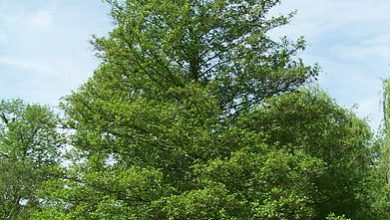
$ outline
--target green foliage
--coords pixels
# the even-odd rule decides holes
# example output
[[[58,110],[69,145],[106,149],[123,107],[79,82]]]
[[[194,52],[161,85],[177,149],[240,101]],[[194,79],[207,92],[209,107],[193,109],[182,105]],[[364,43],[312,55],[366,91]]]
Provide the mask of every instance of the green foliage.
[[[238,110],[245,104],[258,102],[267,97],[293,90],[317,75],[317,69],[306,66],[294,55],[305,47],[305,41],[300,39],[293,43],[283,38],[279,43],[267,37],[267,32],[282,25],[287,24],[292,15],[274,17],[270,18],[268,14],[269,10],[280,2],[272,0],[237,1],[233,0],[193,1],[187,0],[173,1],[149,0],[147,1],[109,1],[112,7],[112,17],[117,25],[107,38],[95,38],[94,44],[103,63],[86,87],[95,87],[91,89],[85,89],[84,93],[91,95],[95,92],[99,92],[99,97],[103,99],[118,95],[125,101],[138,96],[147,97],[154,100],[167,98],[181,100],[180,95],[173,91],[176,88],[186,87],[188,83],[194,81],[200,84],[210,86],[217,97],[220,107],[227,111]]]
[[[40,209],[34,211],[32,219],[265,219],[269,220],[308,219],[325,219],[330,212],[364,220],[362,208],[365,204],[359,195],[364,194],[361,189],[371,162],[368,149],[371,132],[366,122],[357,118],[352,112],[340,107],[324,93],[315,89],[301,88],[317,76],[317,68],[304,65],[296,54],[306,46],[303,39],[292,42],[284,38],[276,41],[267,36],[269,31],[287,23],[292,15],[273,17],[268,16],[269,9],[279,4],[279,0],[249,0],[245,1],[227,0],[175,0],[117,1],[107,1],[111,6],[115,27],[106,38],[94,38],[93,43],[102,62],[91,79],[76,92],[65,98],[62,106],[67,116],[71,143],[74,148],[70,155],[66,175],[44,182],[39,191]]]
[[[208,186],[202,189],[192,190],[179,195],[174,195],[160,199],[160,200],[153,202],[152,206],[160,212],[152,218],[154,219],[226,219],[241,219],[247,216],[243,213],[245,212],[244,204],[240,201],[226,189],[224,185],[220,184],[209,184]]]
[[[40,184],[45,181],[57,177],[59,159],[59,150],[63,143],[63,139],[57,130],[57,126],[60,120],[46,107],[35,105],[28,105],[19,100],[12,101],[0,101],[0,115],[1,119],[0,126],[0,193],[0,215],[2,219],[28,219],[31,211],[35,208],[39,207],[40,199],[37,195],[36,191]]]
[[[389,117],[390,113],[389,107],[390,95],[389,97],[390,85],[389,80],[385,80],[383,84],[383,112],[384,114],[383,127],[379,137],[377,139],[373,150],[374,160],[375,162],[371,173],[371,177],[367,183],[367,187],[369,191],[365,198],[371,202],[369,208],[371,212],[375,219],[382,219],[386,220],[390,219],[390,189],[389,185],[390,163],[390,130],[389,128],[390,124]]]
[[[268,145],[263,144],[252,149],[244,148],[233,153],[231,157],[225,160],[217,159],[211,161],[197,168],[197,172],[201,174],[201,181],[210,181],[222,183],[232,192],[245,203],[246,210],[241,218],[248,219],[309,219],[315,216],[315,211],[312,206],[315,192],[315,188],[310,181],[317,176],[323,175],[324,164],[320,160],[302,155],[292,155],[286,152],[270,150]]]
[[[296,93],[268,100],[265,105],[242,117],[240,124],[243,128],[262,133],[267,136],[267,143],[294,154],[302,151],[309,155],[320,159],[326,163],[326,173],[314,181],[318,189],[316,201],[322,217],[333,211],[338,214],[347,214],[352,217],[357,218],[356,210],[360,210],[365,204],[356,197],[371,166],[371,161],[369,148],[371,144],[371,132],[367,123],[359,119],[351,112],[340,107],[328,96],[317,89],[303,90]]]
[[[122,126],[113,123],[106,127],[91,126],[87,131],[80,128],[73,138],[85,160],[71,168],[68,179],[49,182],[45,189],[52,192],[46,199],[52,203],[43,211],[42,216],[59,212],[71,219],[112,219],[201,219],[208,218],[225,219],[311,219],[326,218],[330,210],[341,214],[345,213],[357,219],[366,219],[362,207],[366,204],[358,197],[366,174],[370,164],[368,149],[371,133],[366,123],[356,118],[354,114],[338,106],[324,93],[315,89],[305,90],[269,99],[251,110],[238,116],[235,120],[227,119],[221,120],[222,111],[215,110],[219,104],[207,97],[207,90],[202,92],[201,87],[189,86],[192,95],[180,103],[170,103],[157,107],[154,100],[142,99],[126,104],[128,111],[121,111],[118,104],[116,116],[125,121]],[[210,109],[209,114],[198,112],[196,108]],[[120,136],[119,132],[133,134]],[[102,123],[109,123],[98,116]]]
[[[81,178],[72,177],[68,177],[64,179],[58,179],[46,182],[41,189],[41,196],[46,202],[46,209],[41,213],[35,213],[37,220],[44,216],[55,216],[59,214],[70,219],[148,219],[150,209],[149,205],[151,201],[155,201],[162,195],[166,194],[171,191],[170,187],[163,184],[161,172],[151,168],[144,168],[135,167],[125,170],[114,170],[103,172],[90,172]],[[55,201],[50,200],[54,197],[58,199]],[[68,214],[68,209],[72,209],[72,212]]]
[[[333,213],[329,214],[329,216],[325,219],[330,220],[349,220],[351,219],[347,219],[344,215],[342,216],[337,216]]]

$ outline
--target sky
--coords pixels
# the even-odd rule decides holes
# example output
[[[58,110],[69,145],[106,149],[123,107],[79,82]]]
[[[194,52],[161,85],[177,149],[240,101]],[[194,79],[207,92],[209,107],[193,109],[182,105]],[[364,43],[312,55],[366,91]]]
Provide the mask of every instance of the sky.
[[[306,63],[311,64],[318,63],[322,69],[319,79],[319,83],[341,106],[351,109],[355,106],[359,107],[355,111],[360,117],[365,118],[369,121],[373,129],[377,129],[382,119],[381,103],[382,99],[382,81],[390,76],[390,5],[388,0],[284,0],[283,4],[278,7],[274,13],[279,13],[297,10],[297,14],[290,24],[280,29],[276,33],[286,35],[293,39],[303,34],[308,43],[307,50],[301,54]]]
[[[100,37],[107,33],[112,27],[108,6],[100,0],[0,0],[0,99],[21,98],[29,102],[41,103],[56,106],[60,98],[75,90],[92,75],[99,63],[89,42],[93,33]],[[307,49],[300,55],[308,65],[317,63],[322,67],[318,82],[324,90],[330,93],[341,106],[351,109],[355,106],[359,107],[354,110],[360,117],[367,118],[374,129],[379,126],[382,114],[380,104],[383,78],[390,77],[390,5],[387,0],[284,0],[281,5],[273,10],[273,14],[285,13],[297,9],[297,14],[290,24],[273,32],[275,36],[286,35],[292,39],[304,35],[308,43]]]
[[[98,63],[94,56],[93,48],[89,42],[92,34],[103,35],[111,29],[111,20],[108,15],[110,9],[99,0],[8,0],[0,0],[0,99],[22,98],[30,102],[48,104],[54,106],[58,104],[59,98],[68,94],[77,88],[91,76]]]

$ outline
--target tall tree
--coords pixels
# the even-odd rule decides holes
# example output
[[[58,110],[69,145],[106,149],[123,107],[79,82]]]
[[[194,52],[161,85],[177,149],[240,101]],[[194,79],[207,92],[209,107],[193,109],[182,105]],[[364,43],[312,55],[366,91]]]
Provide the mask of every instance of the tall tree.
[[[373,152],[372,154],[375,160],[372,171],[372,176],[370,181],[368,182],[367,187],[370,190],[368,196],[365,197],[369,202],[370,206],[369,207],[375,219],[382,219],[386,220],[390,219],[390,206],[389,202],[390,198],[390,148],[390,110],[389,106],[390,102],[390,82],[388,79],[383,81],[383,99],[382,103],[383,109],[383,126],[377,139],[375,144],[373,146]]]
[[[40,203],[37,193],[37,189],[41,183],[47,180],[56,178],[55,172],[58,168],[59,162],[59,150],[63,143],[63,139],[57,130],[57,126],[60,120],[46,107],[26,104],[20,100],[14,100],[12,101],[1,101],[0,104],[0,193],[0,217],[3,219],[28,219],[32,210],[39,207]]]
[[[225,0],[214,0],[210,1],[198,0],[163,1],[159,0],[137,1],[110,1],[112,8],[111,14],[116,25],[107,38],[95,38],[94,43],[98,55],[103,61],[101,66],[95,73],[92,81],[87,84],[79,93],[84,95],[84,99],[89,96],[95,100],[98,93],[103,100],[111,96],[102,90],[115,91],[123,99],[128,101],[136,97],[143,97],[154,100],[166,98],[166,99],[180,101],[180,95],[176,90],[185,87],[191,83],[209,87],[222,108],[228,112],[237,111],[243,106],[261,102],[264,98],[293,90],[317,75],[317,69],[305,66],[295,54],[305,48],[305,41],[301,38],[294,43],[284,38],[279,41],[272,40],[267,34],[271,30],[288,23],[293,14],[285,16],[272,17],[268,15],[270,9],[281,2],[277,0],[251,0],[247,1]]]
[[[353,206],[335,207],[344,203],[336,197],[357,187],[347,187],[360,175],[342,176],[351,171],[356,172],[355,164],[366,169],[365,147],[370,135],[366,124],[335,104],[326,95],[303,92],[286,96],[317,76],[317,68],[304,65],[296,53],[306,47],[303,38],[293,42],[286,39],[274,40],[268,36],[268,32],[289,22],[292,15],[271,17],[268,12],[281,1],[275,0],[142,0],[107,1],[112,7],[111,14],[116,25],[106,38],[95,37],[93,43],[102,62],[91,79],[76,92],[66,98],[63,107],[68,117],[68,125],[72,130],[72,143],[76,150],[67,178],[48,182],[46,186],[46,206],[33,217],[37,219],[57,218],[64,219],[311,219],[325,218],[334,208],[337,215]],[[334,176],[341,184],[326,185]],[[333,162],[333,156],[341,163]],[[333,196],[330,190],[337,190]]]

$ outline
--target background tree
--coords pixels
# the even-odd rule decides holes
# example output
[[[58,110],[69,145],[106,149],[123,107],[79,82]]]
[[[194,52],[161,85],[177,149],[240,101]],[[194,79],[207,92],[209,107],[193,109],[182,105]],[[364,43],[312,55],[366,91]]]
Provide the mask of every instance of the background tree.
[[[383,87],[383,104],[382,102],[384,116],[382,129],[380,130],[375,142],[372,148],[372,157],[374,158],[373,162],[374,161],[371,172],[371,179],[367,181],[366,188],[370,191],[365,198],[370,204],[368,208],[371,212],[373,217],[372,219],[382,219],[386,220],[390,219],[390,202],[390,189],[389,185],[390,163],[390,120],[389,121],[390,111],[389,104],[390,98],[389,94],[390,90],[390,85],[389,80],[384,80]]]
[[[0,108],[0,192],[0,215],[2,219],[28,219],[31,212],[34,208],[38,208],[40,204],[36,191],[40,184],[46,180],[56,178],[54,171],[58,169],[59,161],[59,150],[63,143],[63,137],[57,132],[57,127],[59,123],[59,118],[52,113],[47,107],[26,104],[20,100],[14,100],[12,101],[0,101]]]
[[[264,106],[252,111],[240,120],[240,125],[244,129],[260,132],[267,136],[266,143],[279,149],[283,149],[293,154],[306,154],[319,159],[326,164],[326,170],[322,176],[313,181],[317,189],[315,199],[316,209],[321,217],[325,218],[331,211],[339,215],[344,214],[353,219],[368,219],[363,210],[368,204],[360,196],[368,192],[363,186],[370,176],[373,160],[371,155],[372,133],[368,123],[358,118],[354,113],[339,106],[328,95],[317,88],[309,90],[302,90],[298,92],[267,100]]]

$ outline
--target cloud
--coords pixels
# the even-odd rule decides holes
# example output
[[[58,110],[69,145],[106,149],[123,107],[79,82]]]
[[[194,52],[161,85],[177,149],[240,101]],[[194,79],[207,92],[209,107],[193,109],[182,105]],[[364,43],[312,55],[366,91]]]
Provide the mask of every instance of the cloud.
[[[70,0],[64,1],[44,0],[38,1],[21,0],[17,1],[0,1],[0,76],[0,94],[5,98],[19,96],[30,101],[56,104],[60,98],[76,88],[91,75],[97,64],[88,42],[91,34],[100,34],[108,32],[111,28],[111,21],[107,14],[110,9],[98,1],[90,1]],[[297,0],[284,0],[281,5],[271,12],[275,14],[285,13],[297,9],[298,13],[289,25],[276,30],[272,34],[276,36],[285,35],[295,38],[302,35],[306,36],[308,43],[308,49],[301,54],[305,61],[311,64],[317,62],[321,65],[323,72],[320,76],[320,83],[340,104],[349,108],[355,104],[359,105],[358,114],[363,117],[368,116],[373,118],[372,126],[376,127],[380,120],[380,111],[379,102],[381,97],[380,93],[382,84],[381,79],[388,75],[390,59],[390,5],[387,0]]]
[[[369,121],[373,129],[375,129],[379,128],[381,121],[383,117],[381,110],[381,104],[375,95],[362,100],[358,101],[357,104],[358,106],[357,113],[360,117],[367,118]]]
[[[272,12],[276,14],[283,14],[297,8],[298,12],[292,23],[272,32],[273,36],[288,36],[293,39],[304,34],[308,42],[308,48],[302,55],[307,63],[318,62],[323,70],[320,76],[320,84],[342,105],[349,108],[356,104],[361,107],[357,110],[358,115],[369,118],[373,128],[377,128],[382,117],[380,104],[382,83],[383,78],[389,77],[390,49],[390,5],[387,0],[315,0],[301,0],[297,1],[286,0]]]
[[[53,105],[58,103],[59,98],[68,94],[75,89],[93,73],[93,69],[98,65],[94,57],[88,41],[93,33],[99,34],[107,32],[111,27],[110,19],[106,15],[109,9],[98,1],[83,1],[75,0],[59,1],[47,0],[37,1],[21,0],[19,1],[0,1],[0,44],[0,98],[14,98],[19,97],[31,102],[36,102]]]
[[[390,62],[390,49],[385,47],[382,45],[368,45],[348,46],[344,46],[340,45],[340,46],[332,48],[334,54],[341,60],[348,60],[353,61],[364,62],[368,60],[373,58],[377,60],[389,60]]]
[[[0,57],[0,67],[3,66],[7,66],[13,68],[17,68],[21,69],[26,70],[30,73],[37,73],[42,74],[47,73],[49,72],[49,68],[45,65],[37,62],[32,62],[27,60],[23,60],[19,58],[15,57],[10,57],[4,56],[6,57]]]
[[[32,25],[32,27],[42,29],[47,29],[51,27],[53,23],[53,17],[51,12],[47,10],[41,10],[36,12],[35,12],[29,16],[30,25]]]
[[[6,34],[2,33],[0,33],[0,44],[4,44],[8,42],[9,38]]]

